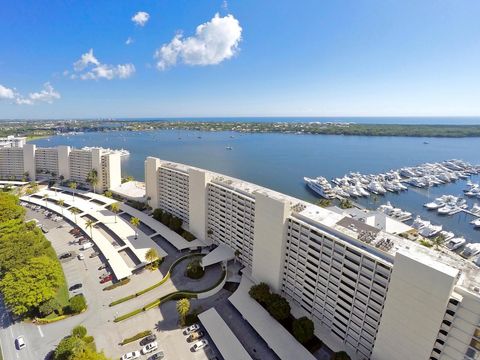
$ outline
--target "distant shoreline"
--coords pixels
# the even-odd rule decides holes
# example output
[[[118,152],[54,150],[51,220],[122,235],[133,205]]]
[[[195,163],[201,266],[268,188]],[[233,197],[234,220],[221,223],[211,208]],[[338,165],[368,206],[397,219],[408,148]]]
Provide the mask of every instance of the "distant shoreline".
[[[26,122],[10,122],[7,130],[2,131],[0,135],[21,134],[29,137],[29,139],[52,136],[61,133],[94,132],[125,131],[176,130],[204,131],[211,132],[228,131],[242,133],[279,133],[294,134],[325,135],[363,136],[414,137],[440,137],[447,138],[480,137],[480,125],[404,124],[363,124],[348,122],[320,122],[316,121],[304,122],[284,122],[280,121],[272,122],[207,121],[195,121],[167,120],[143,121],[112,120],[54,121],[42,122],[36,121]]]

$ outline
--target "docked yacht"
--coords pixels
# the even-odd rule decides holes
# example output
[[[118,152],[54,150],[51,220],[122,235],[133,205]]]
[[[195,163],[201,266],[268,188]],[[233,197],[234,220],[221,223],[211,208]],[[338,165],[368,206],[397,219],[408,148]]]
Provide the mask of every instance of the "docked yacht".
[[[463,257],[468,258],[475,256],[479,254],[480,254],[480,243],[469,243],[471,244],[467,244],[461,254]]]
[[[425,203],[424,206],[425,207],[429,210],[435,210],[445,206],[445,202],[444,198],[440,197],[441,198],[436,198],[433,202]]]
[[[448,231],[446,231],[445,230],[440,232],[440,235],[443,236],[444,240],[444,241],[448,241],[454,238],[455,236],[456,235],[452,232]]]
[[[432,237],[438,234],[443,229],[442,225],[434,225],[428,222],[428,224],[427,224],[419,230],[419,234],[425,237]]]
[[[332,189],[331,185],[327,182],[321,181],[324,179],[320,178],[314,179],[306,177],[304,177],[304,180],[307,186],[313,191],[317,194],[325,198],[326,199],[332,199],[333,197]]]
[[[453,251],[459,248],[466,243],[466,242],[465,238],[461,237],[457,238],[454,238],[448,241],[446,245],[447,248]]]
[[[415,229],[419,230],[428,225],[430,225],[430,222],[425,220],[423,220],[419,217],[421,216],[417,216],[414,220],[412,224],[412,227]]]
[[[471,222],[474,226],[476,228],[480,228],[480,219],[477,219]]]
[[[387,192],[383,186],[377,181],[372,181],[368,184],[367,188],[369,191],[375,194],[380,194],[382,195],[386,193]]]

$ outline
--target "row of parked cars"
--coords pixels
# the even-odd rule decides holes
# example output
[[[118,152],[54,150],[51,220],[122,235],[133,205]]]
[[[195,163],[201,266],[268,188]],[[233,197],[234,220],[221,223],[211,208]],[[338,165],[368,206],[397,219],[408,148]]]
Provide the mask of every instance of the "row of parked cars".
[[[209,340],[204,339],[205,333],[201,328],[199,324],[193,324],[185,329],[184,334],[185,335],[187,336],[186,341],[189,342],[194,342],[192,349],[196,352],[209,346],[208,341]]]
[[[156,334],[152,334],[140,340],[140,345],[142,348],[138,350],[124,354],[119,360],[131,360],[138,359],[142,355],[153,354],[147,360],[160,360],[165,358],[165,354],[162,350],[158,351],[158,344],[156,340]]]
[[[43,214],[48,218],[56,222],[63,220],[63,218],[53,212],[43,208],[42,206],[28,203],[21,200],[20,205],[31,209],[35,211],[43,211]]]

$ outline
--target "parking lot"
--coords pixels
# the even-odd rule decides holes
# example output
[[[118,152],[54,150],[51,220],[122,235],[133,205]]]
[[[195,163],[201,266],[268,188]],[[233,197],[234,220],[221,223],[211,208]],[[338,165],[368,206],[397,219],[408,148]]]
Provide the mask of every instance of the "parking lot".
[[[141,349],[139,340],[121,347],[120,342],[124,339],[145,330],[151,330],[157,336],[158,350],[163,350],[167,359],[192,359],[196,360],[213,359],[221,359],[213,343],[205,332],[205,338],[210,342],[209,346],[196,352],[193,351],[193,342],[187,342],[187,337],[178,326],[179,320],[174,301],[168,302],[159,307],[120,323],[114,323],[113,319],[119,315],[120,309],[107,306],[111,301],[130,292],[131,285],[135,288],[143,288],[153,281],[157,281],[163,276],[159,271],[153,272],[149,271],[133,276],[130,284],[112,291],[103,291],[103,287],[112,283],[100,284],[100,276],[108,271],[108,268],[99,270],[106,262],[101,256],[89,257],[97,250],[93,247],[83,251],[77,241],[87,233],[76,237],[70,232],[75,226],[64,221],[52,221],[53,216],[46,217],[43,209],[35,211],[27,209],[26,219],[36,219],[43,228],[46,236],[51,242],[60,259],[69,288],[76,284],[83,284],[80,288],[70,291],[71,296],[81,293],[85,295],[88,305],[88,310],[84,313],[53,324],[41,326],[41,330],[37,331],[30,325],[22,323],[17,325],[26,336],[27,343],[35,345],[35,359],[43,359],[73,327],[80,324],[86,326],[89,333],[95,337],[98,350],[104,350],[107,356],[118,359],[125,353]],[[205,309],[213,305],[216,297],[203,300],[192,300],[192,309],[199,307]],[[129,307],[143,306],[144,299],[140,298],[128,302]],[[139,359],[147,360],[155,351],[147,355],[142,355]],[[83,260],[78,259],[80,254],[84,255]],[[159,290],[169,291],[160,287]],[[30,327],[36,331],[29,331]]]

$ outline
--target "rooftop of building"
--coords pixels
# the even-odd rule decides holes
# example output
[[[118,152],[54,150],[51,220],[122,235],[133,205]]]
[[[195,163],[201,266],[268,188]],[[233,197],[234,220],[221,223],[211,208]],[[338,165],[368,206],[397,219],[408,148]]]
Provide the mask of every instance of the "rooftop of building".
[[[364,211],[359,209],[343,212],[328,208],[323,208],[296,198],[249,182],[213,172],[182,164],[162,161],[162,165],[188,173],[188,169],[192,168],[204,171],[212,176],[212,182],[234,190],[254,200],[255,193],[261,193],[282,201],[289,203],[293,216],[363,250],[382,260],[393,263],[396,252],[400,250],[421,257],[425,262],[436,261],[460,270],[462,275],[459,280],[464,284],[468,283],[470,287],[475,286],[480,287],[480,269],[472,262],[465,259],[459,255],[443,248],[437,249],[430,249],[424,246],[394,234],[401,230],[401,226],[390,222],[395,220],[387,217],[383,220],[390,223],[388,225],[397,231],[386,232],[387,229],[376,226],[384,215],[377,212],[367,212],[367,216],[363,216]],[[369,216],[374,216],[374,220],[362,222]]]

